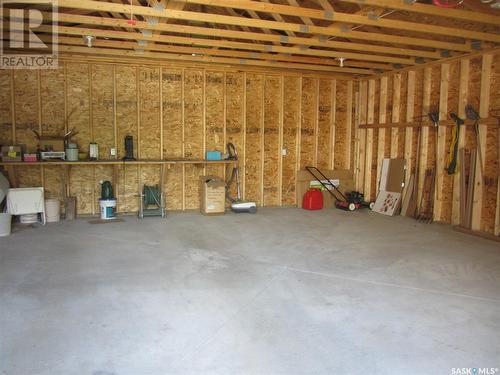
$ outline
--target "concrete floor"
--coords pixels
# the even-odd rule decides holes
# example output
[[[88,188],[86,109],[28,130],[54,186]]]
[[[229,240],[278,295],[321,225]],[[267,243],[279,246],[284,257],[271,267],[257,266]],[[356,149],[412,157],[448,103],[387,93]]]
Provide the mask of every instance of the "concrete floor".
[[[195,213],[172,214],[165,220],[150,218],[141,221],[129,216],[124,223],[93,225],[81,220],[19,230],[8,238],[0,238],[0,374],[18,375],[39,374],[139,375],[146,374],[452,374],[455,368],[500,368],[500,244],[452,231],[449,226],[419,224],[410,219],[390,218],[365,211],[352,213],[335,210],[313,212],[291,209],[261,209],[257,215],[231,214],[219,217],[205,217]]]

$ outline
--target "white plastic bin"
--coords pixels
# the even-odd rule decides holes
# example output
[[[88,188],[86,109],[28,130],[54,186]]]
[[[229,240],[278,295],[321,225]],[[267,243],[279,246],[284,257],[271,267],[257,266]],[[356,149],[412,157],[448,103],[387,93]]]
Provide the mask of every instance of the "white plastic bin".
[[[8,213],[0,213],[0,237],[2,237],[10,235],[11,231],[11,223],[12,215]]]
[[[49,222],[59,222],[60,220],[60,201],[57,199],[45,199],[45,207],[46,221]]]

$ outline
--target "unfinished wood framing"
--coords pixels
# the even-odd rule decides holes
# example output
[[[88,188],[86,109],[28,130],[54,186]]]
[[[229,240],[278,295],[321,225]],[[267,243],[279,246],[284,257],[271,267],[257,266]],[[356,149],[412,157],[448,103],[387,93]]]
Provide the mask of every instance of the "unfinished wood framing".
[[[461,119],[466,119],[465,105],[470,104],[477,110],[483,120],[479,121],[479,144],[482,151],[482,164],[476,145],[473,121],[467,120],[460,130],[458,144],[466,153],[477,152],[476,175],[473,192],[474,198],[472,209],[472,229],[498,235],[499,196],[498,177],[498,141],[498,121],[491,109],[500,106],[500,99],[493,95],[500,86],[499,69],[495,64],[499,54],[486,53],[480,58],[465,58],[458,61],[446,62],[437,66],[429,66],[408,71],[406,83],[400,73],[389,76],[384,75],[378,78],[377,83],[380,87],[379,94],[375,101],[379,103],[378,114],[378,137],[366,136],[365,140],[377,148],[376,166],[379,170],[384,156],[389,156],[384,149],[384,134],[382,130],[391,132],[390,149],[390,157],[399,157],[400,131],[404,131],[404,156],[407,162],[406,180],[409,181],[409,175],[418,168],[417,182],[417,204],[421,201],[425,170],[436,165],[437,177],[434,201],[434,212],[435,220],[456,224],[460,223],[460,202],[462,193],[459,170],[453,175],[448,175],[447,171],[449,151],[452,138],[451,133],[454,123],[449,120],[449,112],[456,112]],[[371,80],[361,80],[360,87],[359,120],[361,124],[369,122],[369,113],[365,117],[365,108],[370,108],[370,98],[364,92],[366,85],[370,84]],[[370,173],[368,165],[363,166],[358,160],[358,165],[365,168],[357,181],[357,187],[363,186],[366,194],[369,183],[365,177]],[[426,116],[431,111],[438,111],[441,119],[437,131]],[[369,158],[365,155],[371,151],[368,143],[364,148],[356,151],[357,157],[369,164]],[[391,89],[390,79],[393,80],[392,103],[388,104],[387,113],[385,107],[390,96],[385,87]],[[392,116],[392,124],[386,124],[386,113]],[[368,131],[375,127],[368,127],[357,131]],[[399,123],[402,115],[405,119],[406,123]],[[485,176],[480,176],[483,169]]]

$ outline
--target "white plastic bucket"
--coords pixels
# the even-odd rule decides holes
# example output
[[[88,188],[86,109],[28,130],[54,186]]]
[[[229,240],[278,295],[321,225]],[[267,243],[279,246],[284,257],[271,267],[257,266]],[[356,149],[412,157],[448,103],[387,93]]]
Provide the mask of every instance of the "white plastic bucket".
[[[37,223],[38,221],[38,214],[36,213],[32,214],[24,214],[20,215],[20,223],[23,224],[30,224]]]
[[[8,213],[0,213],[0,237],[2,237],[10,235],[11,231],[11,221],[12,215]]]
[[[59,222],[60,220],[60,201],[57,199],[45,199],[45,207],[46,221],[49,222]]]
[[[116,199],[100,199],[99,202],[101,214],[101,219],[103,220],[114,219],[115,215],[114,210],[116,206]]]

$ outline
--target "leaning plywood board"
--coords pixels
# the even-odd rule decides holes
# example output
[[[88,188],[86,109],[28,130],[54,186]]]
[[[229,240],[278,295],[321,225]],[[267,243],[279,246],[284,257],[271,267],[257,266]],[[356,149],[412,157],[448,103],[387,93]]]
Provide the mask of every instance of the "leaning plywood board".
[[[461,216],[465,216],[461,212],[461,206],[463,209],[463,202],[461,205],[461,201],[465,194],[465,190],[461,184],[462,180],[465,176],[462,176],[462,171],[466,170],[461,166],[457,169],[457,173],[454,175],[453,182],[453,192],[452,215],[451,222],[453,225],[457,225],[461,224]],[[460,60],[460,73],[458,93],[458,111],[457,113],[460,118],[465,118],[465,107],[468,102],[468,93],[470,64],[470,60],[468,58]],[[466,129],[462,128],[459,135],[458,142],[458,149],[462,151],[465,146],[465,139]]]
[[[297,148],[297,137],[300,124],[300,79],[297,77],[292,77],[284,76],[284,98],[283,102],[285,103],[283,110],[283,149],[287,151],[282,160],[282,205],[291,205],[295,204],[295,187],[297,156],[296,152]]]
[[[199,70],[185,70],[184,77],[184,158],[191,159],[203,159],[204,147],[204,121],[203,114],[204,92],[204,86],[203,71]],[[185,172],[184,183],[185,201],[184,208],[189,209],[195,209],[199,208],[199,178],[203,173],[203,168],[197,165],[185,165]]]
[[[479,124],[479,135],[477,139],[477,160],[475,172],[474,195],[474,206],[472,212],[471,230],[482,231],[482,213],[486,176],[486,157],[485,153],[487,141],[487,125]],[[484,118],[488,117],[490,104],[491,92],[491,76],[493,55],[487,54],[482,57],[481,77],[479,115],[480,117]]]
[[[256,201],[258,205],[262,205],[262,155],[263,147],[262,143],[263,125],[263,102],[264,76],[255,74],[246,74],[246,90],[245,94],[246,100],[245,148],[245,200]]]
[[[183,110],[182,106],[183,94],[183,74],[182,70],[174,69],[162,69],[161,78],[162,82],[163,138],[163,157],[171,159],[183,158]],[[183,168],[180,166],[172,166],[167,171],[165,185],[165,197],[167,210],[179,210],[183,209]]]

